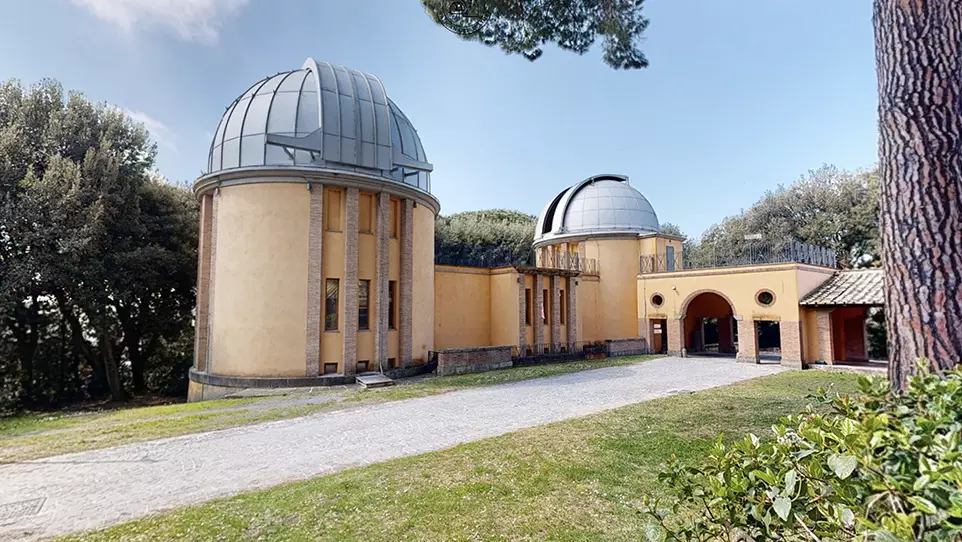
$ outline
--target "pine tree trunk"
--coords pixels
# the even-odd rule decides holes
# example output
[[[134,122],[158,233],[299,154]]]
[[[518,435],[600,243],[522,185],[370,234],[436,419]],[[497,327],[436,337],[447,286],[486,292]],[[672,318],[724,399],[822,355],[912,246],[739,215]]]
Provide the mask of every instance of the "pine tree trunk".
[[[962,0],[875,0],[874,19],[879,90],[879,162],[881,189],[881,222],[890,379],[897,388],[903,389],[919,358],[927,358],[939,368],[949,368],[962,361]]]

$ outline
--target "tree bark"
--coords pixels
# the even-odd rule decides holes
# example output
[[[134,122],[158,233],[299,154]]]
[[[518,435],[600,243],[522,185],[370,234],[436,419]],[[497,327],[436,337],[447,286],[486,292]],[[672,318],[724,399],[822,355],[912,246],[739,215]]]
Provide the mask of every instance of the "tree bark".
[[[962,0],[874,0],[874,19],[879,95],[879,162],[881,193],[881,227],[890,377],[895,388],[903,390],[919,359],[926,358],[940,371],[962,362]]]

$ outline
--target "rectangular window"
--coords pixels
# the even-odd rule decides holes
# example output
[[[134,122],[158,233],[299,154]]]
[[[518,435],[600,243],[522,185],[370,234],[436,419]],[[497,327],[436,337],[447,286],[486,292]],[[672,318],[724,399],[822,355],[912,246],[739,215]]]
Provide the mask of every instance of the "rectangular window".
[[[369,296],[370,280],[365,280],[359,280],[358,295],[358,330],[369,330]]]
[[[388,364],[389,368],[393,369],[397,367],[397,362],[396,358],[388,358]]]
[[[543,323],[547,325],[549,323],[548,319],[550,314],[549,299],[549,293],[546,288],[543,292],[542,319]]]
[[[339,279],[326,279],[325,323],[325,331],[338,331],[338,313],[339,309],[338,305],[339,287]]]
[[[336,374],[338,367],[338,363],[334,362],[325,362],[324,367],[323,374]]]
[[[374,215],[373,208],[373,201],[374,199],[372,194],[363,193],[359,195],[359,233],[372,233],[374,230],[373,219]]]
[[[388,290],[389,295],[388,318],[388,325],[389,329],[397,329],[396,310],[397,282],[395,281],[389,281],[389,286]]]
[[[342,191],[334,189],[328,189],[325,194],[326,204],[324,214],[326,229],[332,231],[341,231],[341,201]]]
[[[560,324],[565,326],[565,321],[566,317],[565,313],[566,311],[565,296],[564,290],[560,290]]]
[[[529,288],[525,288],[525,324],[529,326],[532,325],[532,290]]]
[[[367,372],[369,369],[369,363],[368,359],[363,361],[358,361],[356,365],[356,373],[360,373]]]
[[[675,271],[675,251],[673,246],[666,246],[666,271]]]
[[[390,236],[393,238],[399,238],[399,209],[400,201],[392,198],[390,202],[389,218],[391,231]]]

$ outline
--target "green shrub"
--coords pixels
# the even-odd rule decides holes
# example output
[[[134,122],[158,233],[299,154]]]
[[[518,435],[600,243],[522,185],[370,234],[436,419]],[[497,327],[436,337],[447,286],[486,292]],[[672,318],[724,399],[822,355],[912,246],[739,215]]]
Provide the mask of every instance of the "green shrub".
[[[773,438],[762,439],[752,435],[728,445],[721,436],[700,467],[684,466],[673,458],[659,478],[669,487],[668,497],[646,499],[644,511],[654,519],[646,534],[649,540],[911,540],[924,541],[962,539],[962,467],[960,437],[962,426],[962,371],[955,370],[943,375],[932,374],[923,364],[905,392],[895,394],[884,379],[861,377],[859,397],[829,396],[821,389],[805,413],[783,419],[773,429]]]

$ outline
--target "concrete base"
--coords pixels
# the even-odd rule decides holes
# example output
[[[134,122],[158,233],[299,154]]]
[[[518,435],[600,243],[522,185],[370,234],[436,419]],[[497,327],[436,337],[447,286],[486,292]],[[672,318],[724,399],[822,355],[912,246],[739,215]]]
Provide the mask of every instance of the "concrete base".
[[[736,357],[735,361],[738,363],[755,364],[759,364],[760,360],[756,358]]]
[[[804,365],[803,361],[799,360],[790,360],[782,359],[780,362],[781,366],[792,369],[796,369],[799,370],[804,369]]]
[[[188,402],[193,402],[219,399],[244,389],[255,388],[273,389],[280,388],[305,387],[321,387],[351,384],[355,382],[355,377],[338,374],[313,377],[240,377],[206,374],[192,368],[189,373]]]
[[[395,381],[380,373],[363,373],[356,375],[356,382],[364,388],[377,388],[395,385]]]

